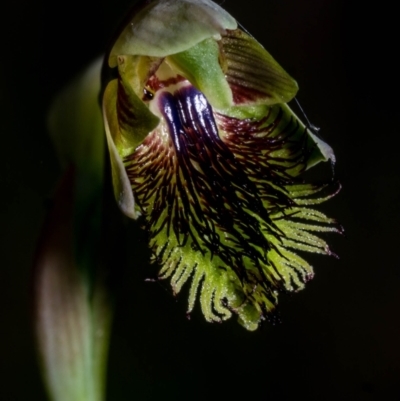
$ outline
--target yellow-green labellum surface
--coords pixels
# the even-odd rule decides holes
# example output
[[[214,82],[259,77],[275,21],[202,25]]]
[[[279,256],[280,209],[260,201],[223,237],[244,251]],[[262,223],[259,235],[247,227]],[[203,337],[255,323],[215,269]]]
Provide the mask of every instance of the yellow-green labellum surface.
[[[103,74],[103,112],[113,174],[114,192],[122,211],[132,218],[138,218],[144,229],[149,232],[153,261],[160,266],[159,278],[170,280],[173,292],[178,294],[184,285],[190,286],[188,312],[192,311],[198,299],[207,321],[223,321],[235,313],[244,327],[252,331],[277,306],[279,292],[300,290],[313,275],[313,269],[303,257],[304,252],[332,255],[325,240],[318,237],[321,232],[341,232],[334,220],[312,207],[330,198],[336,190],[328,185],[316,185],[304,182],[301,174],[321,161],[334,160],[333,150],[310,131],[286,104],[297,94],[297,84],[256,40],[238,28],[236,21],[219,6],[208,0],[142,1],[133,10],[106,58]]]

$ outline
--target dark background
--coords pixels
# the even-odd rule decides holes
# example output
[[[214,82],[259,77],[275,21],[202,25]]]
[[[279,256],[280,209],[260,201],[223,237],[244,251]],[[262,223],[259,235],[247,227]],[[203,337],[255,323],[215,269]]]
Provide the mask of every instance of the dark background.
[[[400,399],[399,248],[399,145],[394,142],[399,133],[397,67],[393,57],[399,47],[394,42],[394,14],[383,2],[371,3],[336,0],[282,0],[254,1],[226,0],[223,5],[260,41],[300,85],[299,99],[312,122],[322,128],[321,135],[337,151],[336,173],[343,185],[343,191],[321,209],[340,220],[346,229],[346,237],[331,235],[328,240],[341,259],[307,256],[315,268],[316,276],[305,291],[282,299],[280,308],[282,323],[274,326],[266,324],[256,332],[247,332],[233,320],[221,325],[206,323],[197,308],[190,321],[185,318],[186,296],[173,298],[168,284],[145,283],[143,279],[154,274],[154,268],[147,266],[143,242],[135,240],[137,234],[133,226],[129,230],[128,262],[118,302],[110,352],[108,400],[198,400],[206,398],[229,397],[264,400],[281,400],[296,397],[311,400],[379,400]],[[36,364],[29,317],[30,273],[35,246],[45,212],[44,202],[52,190],[60,172],[45,126],[46,111],[55,93],[76,73],[101,52],[130,1],[71,0],[67,2],[31,1],[8,2],[1,15],[2,54],[0,68],[1,135],[0,182],[1,265],[0,316],[0,400],[45,400]]]

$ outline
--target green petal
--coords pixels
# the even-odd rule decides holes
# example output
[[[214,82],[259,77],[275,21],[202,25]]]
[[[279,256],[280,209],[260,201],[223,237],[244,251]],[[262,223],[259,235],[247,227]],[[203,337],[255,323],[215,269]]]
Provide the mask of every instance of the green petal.
[[[292,117],[297,123],[301,131],[306,131],[308,138],[307,143],[309,151],[308,150],[307,164],[306,169],[310,168],[321,162],[325,162],[329,160],[335,164],[336,158],[333,149],[325,142],[317,136],[308,128],[307,129],[303,122],[302,122],[288,105],[284,105],[287,114],[292,116]]]
[[[158,1],[151,1],[140,9],[135,9],[134,14],[117,39],[110,53],[109,60],[109,66],[114,68],[117,64],[117,55],[142,55],[162,57],[181,52],[186,50],[207,38],[213,37],[217,38],[228,29],[235,29],[237,25],[236,20],[218,5],[209,0],[162,0]]]
[[[120,208],[128,217],[136,218],[133,195],[123,162],[123,158],[130,154],[141,144],[144,139],[159,123],[159,119],[153,115],[143,101],[138,97],[133,88],[135,87],[140,91],[141,84],[137,77],[141,75],[136,72],[140,69],[140,59],[137,57],[125,56],[118,56],[119,72],[119,79],[115,79],[109,82],[103,94],[103,111],[105,128],[111,163],[114,194]]]
[[[203,92],[210,104],[218,110],[227,108],[233,105],[232,93],[219,63],[219,47],[217,43],[214,39],[207,39],[183,52],[168,57],[168,62],[182,75],[186,78],[198,89]]]
[[[144,139],[159,123],[159,119],[151,112],[147,106],[134,91],[133,87],[141,84],[133,85],[131,76],[136,77],[137,58],[129,56],[118,56],[119,69],[119,79],[110,81],[114,83],[106,90],[104,95],[106,104],[106,114],[111,133],[116,146],[121,157],[131,154],[134,150]]]
[[[270,105],[278,103],[285,103],[289,101],[296,95],[298,88],[296,81],[287,74],[283,69],[264,48],[256,40],[239,29],[231,31],[227,31],[219,42],[221,51],[221,64],[233,93],[235,104],[265,104]]]
[[[336,158],[334,154],[333,149],[325,142],[311,132],[308,133],[311,139],[315,144],[314,148],[310,156],[308,161],[307,168],[310,168],[322,161],[326,161],[330,160],[334,163],[336,162]]]
[[[115,109],[116,95],[118,86],[117,79],[109,83],[104,93],[103,100],[103,113],[106,136],[110,158],[114,195],[119,207],[123,213],[129,217],[134,219],[137,217],[134,206],[134,199],[129,180],[126,173],[125,168],[120,155],[114,141],[113,132],[114,136],[118,135],[118,125],[117,120],[115,117]],[[109,120],[112,124],[110,127]]]

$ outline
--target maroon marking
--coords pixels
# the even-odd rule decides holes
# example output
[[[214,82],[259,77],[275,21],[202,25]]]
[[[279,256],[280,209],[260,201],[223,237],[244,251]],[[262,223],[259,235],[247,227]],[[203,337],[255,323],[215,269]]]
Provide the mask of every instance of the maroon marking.
[[[247,88],[239,84],[234,84],[228,75],[227,79],[233,95],[233,99],[235,104],[242,104],[250,102],[254,102],[260,99],[265,99],[271,97],[268,94],[252,88]]]
[[[179,75],[170,78],[166,80],[160,80],[154,73],[148,80],[146,83],[147,88],[148,87],[154,92],[158,91],[158,90],[180,82],[186,81],[186,78],[183,77]]]

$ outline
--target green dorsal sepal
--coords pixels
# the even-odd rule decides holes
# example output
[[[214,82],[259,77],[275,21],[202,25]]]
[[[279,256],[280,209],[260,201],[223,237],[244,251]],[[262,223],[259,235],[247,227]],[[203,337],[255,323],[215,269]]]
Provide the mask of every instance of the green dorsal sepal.
[[[228,29],[237,29],[237,21],[218,5],[209,0],[161,0],[157,1],[150,1],[137,12],[136,11],[119,36],[111,50],[108,62],[110,67],[117,67],[117,55],[144,55],[158,57],[163,57],[184,51],[204,40],[211,37],[218,38]]]

